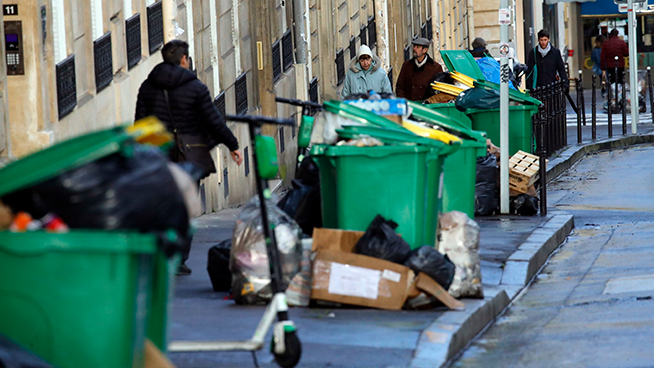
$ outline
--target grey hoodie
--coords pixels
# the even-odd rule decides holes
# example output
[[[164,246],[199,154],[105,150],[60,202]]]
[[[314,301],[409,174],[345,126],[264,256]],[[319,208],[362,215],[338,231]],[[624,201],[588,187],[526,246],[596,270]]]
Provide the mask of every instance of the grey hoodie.
[[[353,94],[366,93],[371,90],[372,90],[378,93],[388,93],[392,92],[391,84],[386,73],[380,68],[381,64],[379,57],[375,55],[372,61],[371,67],[366,71],[363,70],[357,58],[353,58],[350,63],[350,69],[347,73],[341,93],[341,98],[344,99],[348,96]]]

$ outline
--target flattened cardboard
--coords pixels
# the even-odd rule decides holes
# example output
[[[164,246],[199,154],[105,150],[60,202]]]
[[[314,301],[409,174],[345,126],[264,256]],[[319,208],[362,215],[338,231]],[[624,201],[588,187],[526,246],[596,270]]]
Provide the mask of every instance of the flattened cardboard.
[[[400,310],[404,304],[409,290],[414,278],[413,272],[408,268],[398,264],[371,257],[336,250],[320,249],[317,254],[314,263],[311,299],[314,299],[390,310]],[[332,271],[332,267],[334,263],[359,267],[380,272],[377,294],[375,299],[363,297],[330,293],[330,278]],[[352,280],[352,284],[356,284],[360,280]],[[399,281],[395,281],[399,273]],[[355,288],[359,285],[351,285]]]
[[[353,252],[354,247],[358,241],[365,233],[361,231],[355,231],[334,229],[322,228],[315,228],[313,234],[313,240],[312,251],[324,250],[339,250],[348,253]]]
[[[415,288],[428,294],[435,297],[451,310],[465,310],[465,304],[451,296],[444,288],[429,276],[426,274],[421,272],[415,279],[413,284]],[[409,295],[417,296],[414,291],[409,291]]]

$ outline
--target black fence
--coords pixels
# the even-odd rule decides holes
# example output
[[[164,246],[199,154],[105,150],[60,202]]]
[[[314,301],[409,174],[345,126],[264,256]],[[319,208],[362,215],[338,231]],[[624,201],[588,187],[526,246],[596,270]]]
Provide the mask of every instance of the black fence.
[[[537,114],[535,114],[533,119],[534,127],[534,135],[536,139],[537,147],[537,152],[543,152],[548,157],[558,150],[567,145],[566,110],[566,94],[568,94],[568,86],[566,82],[562,81],[552,83],[548,86],[538,87],[531,91],[531,96],[541,101],[542,103]]]

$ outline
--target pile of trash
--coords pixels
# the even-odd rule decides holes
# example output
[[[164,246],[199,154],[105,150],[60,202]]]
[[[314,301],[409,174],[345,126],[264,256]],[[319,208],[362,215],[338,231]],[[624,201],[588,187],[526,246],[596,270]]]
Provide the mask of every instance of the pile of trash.
[[[33,179],[3,193],[0,199],[0,229],[14,232],[43,231],[58,233],[67,232],[71,229],[130,230],[156,234],[169,240],[160,243],[168,255],[177,252],[189,242],[191,230],[190,219],[198,215],[201,210],[196,182],[197,169],[191,165],[178,165],[167,159],[165,140],[157,146],[138,142],[152,139],[152,133],[143,134],[131,133],[129,128],[120,127],[94,133],[63,142],[8,165],[2,169],[8,175],[30,164],[35,165],[43,159],[49,160],[49,166],[32,170]],[[121,141],[117,145],[106,144],[116,150],[97,157],[83,156],[70,158],[56,153],[72,147],[83,149],[104,140],[108,142]],[[157,122],[148,122],[150,132],[155,131],[159,135],[165,128]],[[175,231],[177,241],[170,242],[169,231]],[[153,129],[152,124],[159,124]],[[56,157],[63,157],[58,162]]]
[[[455,211],[441,215],[441,240],[438,247],[426,245],[413,249],[395,230],[398,224],[379,215],[374,218],[365,232],[318,228],[313,229],[313,238],[302,238],[300,227],[275,204],[276,197],[268,201],[269,221],[273,224],[281,257],[283,281],[289,305],[305,307],[314,304],[337,306],[343,304],[396,310],[403,308],[426,308],[443,305],[451,309],[464,309],[463,304],[454,298],[483,298],[479,252],[479,226],[464,213]],[[232,239],[212,247],[209,252],[208,268],[215,291],[230,291],[236,304],[265,304],[273,297],[270,288],[271,279],[268,256],[262,232],[258,198],[254,197],[243,209],[238,218]]]
[[[510,170],[509,185],[510,213],[516,215],[533,216],[539,212],[539,200],[537,189],[540,185],[539,176],[539,157],[519,151],[509,159]],[[487,145],[488,149],[485,157],[478,157],[476,167],[477,168],[475,194],[475,216],[487,216],[499,213],[499,206],[500,198],[499,167],[500,149],[488,140]],[[521,160],[525,158],[528,163],[524,164]]]

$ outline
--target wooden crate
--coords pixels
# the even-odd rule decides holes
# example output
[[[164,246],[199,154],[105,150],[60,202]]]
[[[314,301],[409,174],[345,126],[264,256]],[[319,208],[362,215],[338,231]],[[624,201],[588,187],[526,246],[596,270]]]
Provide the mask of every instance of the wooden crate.
[[[528,188],[538,180],[539,176],[539,157],[535,155],[527,153],[523,151],[517,151],[509,160],[509,184],[510,188],[521,193],[527,193]]]

